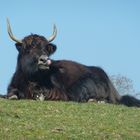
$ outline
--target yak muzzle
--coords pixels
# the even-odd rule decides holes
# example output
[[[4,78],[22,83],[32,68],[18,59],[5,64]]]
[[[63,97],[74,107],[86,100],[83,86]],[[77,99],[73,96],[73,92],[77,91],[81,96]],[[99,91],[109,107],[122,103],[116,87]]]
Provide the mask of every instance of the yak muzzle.
[[[45,70],[50,68],[49,67],[51,63],[51,61],[48,56],[44,55],[41,55],[38,60],[38,65],[39,69]]]

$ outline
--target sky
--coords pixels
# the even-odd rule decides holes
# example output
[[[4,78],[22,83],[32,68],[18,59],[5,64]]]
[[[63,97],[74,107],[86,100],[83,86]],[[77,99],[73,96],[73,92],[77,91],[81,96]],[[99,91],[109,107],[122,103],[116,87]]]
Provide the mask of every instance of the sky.
[[[91,65],[98,66],[102,68],[106,71],[108,75],[115,75],[120,74],[129,78],[133,81],[134,88],[137,92],[140,91],[140,65],[139,60],[140,62],[140,0],[58,0],[26,0],[22,1],[16,0],[8,1],[10,0],[0,0],[0,93],[4,95],[7,91],[7,87],[11,80],[12,76],[16,69],[16,63],[18,52],[15,47],[15,43],[9,37],[7,31],[6,18],[9,18],[11,25],[13,33],[18,39],[22,39],[32,33],[45,36],[47,38],[52,34],[53,24],[56,24],[58,32],[57,36],[53,43],[57,45],[57,49],[56,53],[51,57],[54,59],[64,59],[76,61],[83,64],[87,65]]]

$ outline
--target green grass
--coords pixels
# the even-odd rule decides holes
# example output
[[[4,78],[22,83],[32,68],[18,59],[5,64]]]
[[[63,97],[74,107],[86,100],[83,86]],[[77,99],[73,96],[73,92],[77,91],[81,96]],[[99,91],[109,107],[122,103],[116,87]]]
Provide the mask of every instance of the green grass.
[[[0,139],[3,140],[140,140],[140,108],[129,108],[124,106],[118,105],[87,103],[62,102],[43,101],[45,102],[27,100],[21,100],[15,101],[0,99]]]

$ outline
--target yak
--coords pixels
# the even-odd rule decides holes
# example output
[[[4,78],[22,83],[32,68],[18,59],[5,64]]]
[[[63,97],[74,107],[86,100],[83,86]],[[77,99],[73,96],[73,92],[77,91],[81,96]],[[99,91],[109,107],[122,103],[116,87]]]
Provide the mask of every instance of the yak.
[[[42,100],[67,101],[86,102],[91,101],[92,98],[95,101],[103,101],[107,103],[118,104],[122,104],[128,106],[133,106],[140,107],[140,100],[128,95],[120,96],[106,73],[102,68],[95,66],[87,66],[83,64],[76,62],[68,60],[54,60],[49,57],[57,50],[57,46],[51,42],[56,38],[57,30],[55,24],[54,26],[53,33],[48,39],[42,36],[36,34],[32,34],[23,38],[22,40],[17,39],[13,34],[11,29],[9,20],[7,20],[8,33],[11,39],[17,43],[15,45],[18,51],[17,66],[7,90],[6,98],[11,99],[29,99]]]

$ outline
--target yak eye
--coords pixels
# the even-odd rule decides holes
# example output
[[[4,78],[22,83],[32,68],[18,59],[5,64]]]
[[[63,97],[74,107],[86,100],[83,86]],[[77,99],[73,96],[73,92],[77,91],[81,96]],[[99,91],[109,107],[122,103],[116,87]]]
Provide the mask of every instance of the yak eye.
[[[45,54],[46,52],[48,56],[49,53],[47,48],[46,46],[44,50],[45,52]]]

